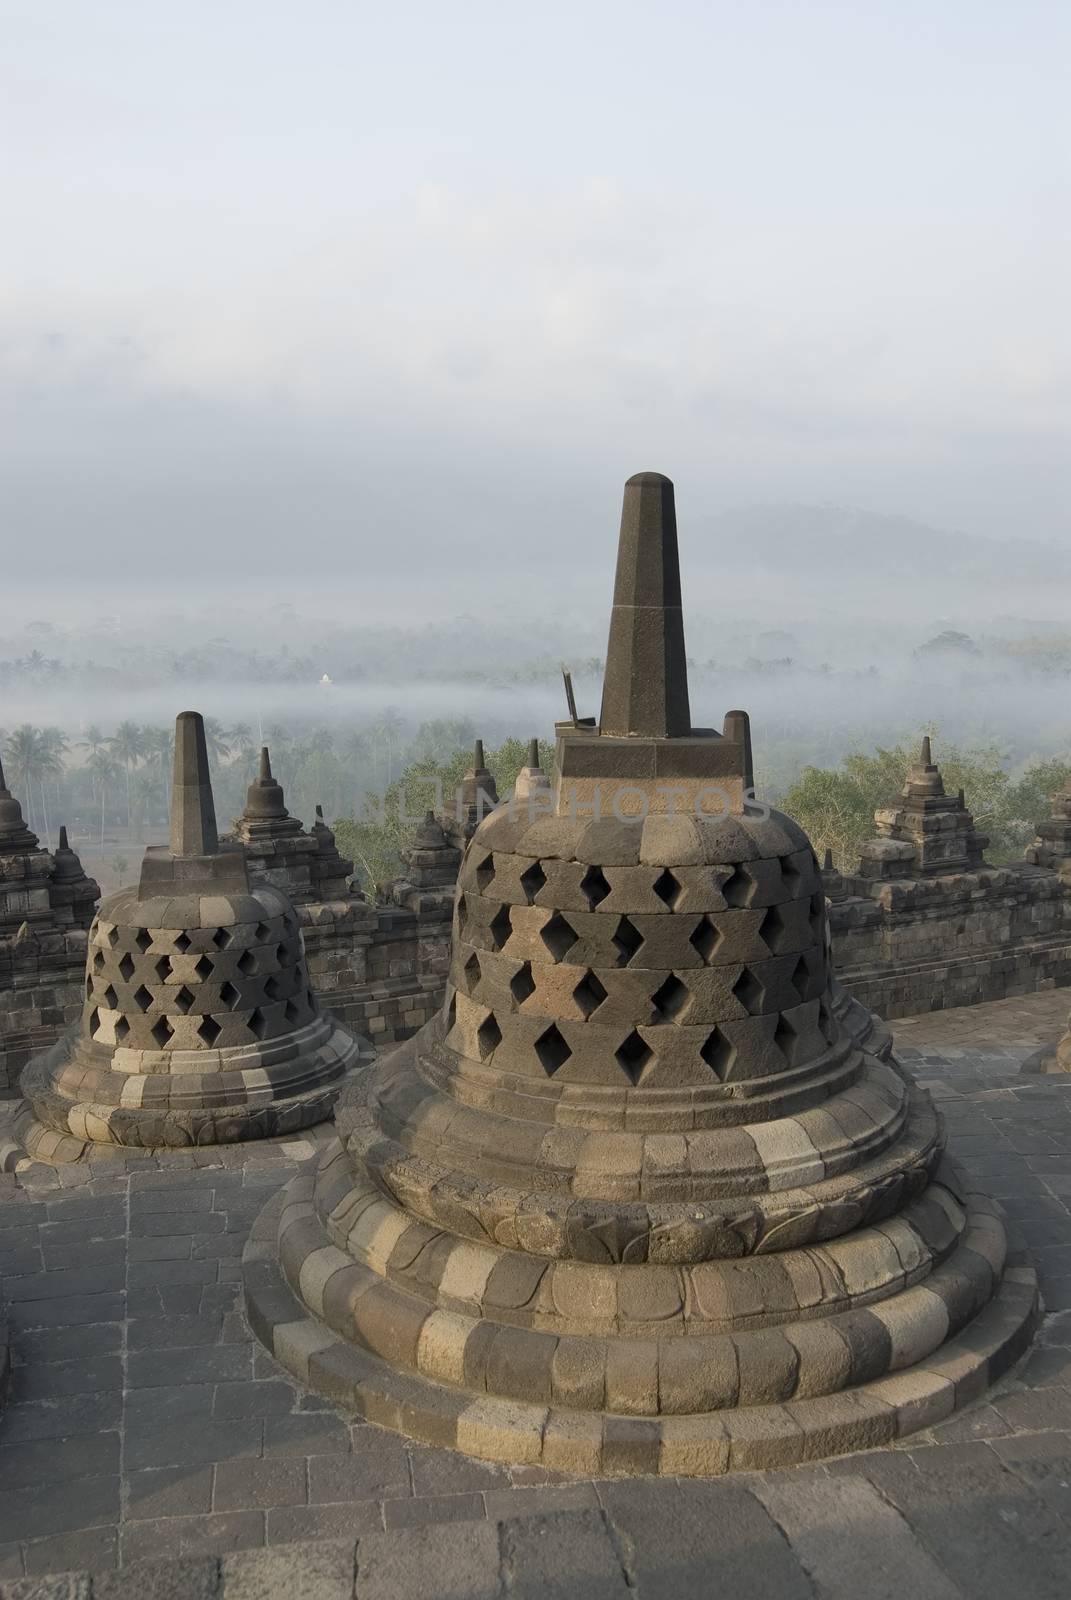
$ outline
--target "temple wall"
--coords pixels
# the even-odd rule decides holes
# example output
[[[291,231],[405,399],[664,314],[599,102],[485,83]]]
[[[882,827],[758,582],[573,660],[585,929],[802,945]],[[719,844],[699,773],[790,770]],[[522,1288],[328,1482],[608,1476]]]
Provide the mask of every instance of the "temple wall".
[[[1071,984],[1071,895],[1057,874],[1024,864],[937,879],[871,885],[867,894],[852,892],[865,886],[849,878],[849,896],[830,905],[829,915],[837,974],[854,997],[886,1019],[1001,999]]]
[[[32,950],[20,945],[17,955],[11,942],[0,945],[0,1099],[17,1096],[19,1074],[32,1055],[55,1042],[69,1024],[77,1022],[82,1013],[86,938],[85,930],[46,931],[36,932]]]

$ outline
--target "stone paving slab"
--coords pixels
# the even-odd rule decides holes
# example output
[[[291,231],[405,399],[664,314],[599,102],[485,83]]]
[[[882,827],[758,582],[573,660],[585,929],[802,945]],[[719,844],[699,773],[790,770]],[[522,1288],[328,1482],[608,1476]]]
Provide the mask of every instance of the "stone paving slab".
[[[252,1147],[213,1166],[174,1158],[133,1170],[35,1167],[0,1177],[0,1260],[13,1343],[10,1391],[0,1424],[0,1599],[47,1591],[17,1587],[51,1572],[83,1573],[55,1593],[122,1596],[127,1577],[143,1593],[227,1595],[292,1586],[298,1595],[357,1595],[598,1594],[859,1597],[890,1572],[921,1597],[1007,1595],[1067,1595],[1071,1558],[1071,1083],[1020,1077],[1018,1062],[1039,1040],[998,1044],[988,1023],[988,1048],[935,1048],[919,1029],[903,1056],[942,1103],[959,1161],[995,1194],[1026,1237],[1040,1270],[1047,1315],[1037,1347],[977,1405],[895,1447],[782,1473],[752,1473],[721,1481],[564,1480],[538,1468],[504,1468],[415,1445],[346,1416],[299,1389],[252,1339],[240,1308],[239,1259],[250,1225],[267,1198],[312,1154],[313,1142],[293,1141],[287,1150]],[[345,1551],[301,1588],[298,1543],[324,1551],[340,1540]],[[172,1564],[140,1574],[146,1558]]]

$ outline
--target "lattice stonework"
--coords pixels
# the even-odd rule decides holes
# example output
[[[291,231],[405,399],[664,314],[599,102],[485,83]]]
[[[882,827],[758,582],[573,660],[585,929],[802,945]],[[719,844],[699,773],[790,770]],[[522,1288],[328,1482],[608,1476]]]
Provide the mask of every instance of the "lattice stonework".
[[[707,1085],[749,1076],[753,1064],[799,1066],[830,1048],[821,1013],[825,969],[820,876],[810,845],[778,856],[731,864],[594,867],[575,860],[528,858],[515,852],[474,852],[461,870],[457,939],[451,976],[459,995],[462,1037],[476,1029],[478,1058],[485,1063],[516,1048],[534,1076],[621,1086]],[[535,1019],[556,1025],[549,1045],[533,1038]],[[575,1022],[586,1022],[581,1045],[568,1031]],[[722,910],[697,913],[695,907],[715,905]]]

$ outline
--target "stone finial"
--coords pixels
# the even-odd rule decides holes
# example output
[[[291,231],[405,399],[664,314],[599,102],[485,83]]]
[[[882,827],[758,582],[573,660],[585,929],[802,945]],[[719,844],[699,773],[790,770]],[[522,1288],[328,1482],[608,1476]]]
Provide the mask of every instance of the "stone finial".
[[[263,746],[260,751],[257,776],[247,788],[246,816],[251,819],[279,818],[284,819],[289,817],[282,788],[272,774],[268,746]]]
[[[462,779],[462,804],[465,808],[478,807],[481,816],[487,810],[497,805],[499,801],[495,780],[485,763],[483,739],[475,739],[473,763],[469,772]]]
[[[514,801],[528,801],[538,794],[549,808],[552,802],[549,781],[540,761],[538,737],[529,741],[527,762],[518,772],[513,791]]]
[[[925,767],[932,767],[930,735],[923,735],[921,745],[919,760],[919,764]]]
[[[745,711],[737,709],[726,713],[723,722],[723,737],[742,746],[743,752],[743,779],[745,790],[754,792],[754,768],[749,714]]]
[[[203,717],[199,712],[186,711],[179,714],[176,721],[170,835],[170,853],[178,857],[215,855],[219,847]]]
[[[689,736],[691,730],[673,483],[655,472],[642,472],[629,479],[625,485],[600,722],[602,734],[664,738]]]
[[[59,841],[56,849],[53,853],[54,869],[54,877],[65,882],[83,878],[84,874],[80,858],[69,846],[67,825],[61,825],[59,829]]]

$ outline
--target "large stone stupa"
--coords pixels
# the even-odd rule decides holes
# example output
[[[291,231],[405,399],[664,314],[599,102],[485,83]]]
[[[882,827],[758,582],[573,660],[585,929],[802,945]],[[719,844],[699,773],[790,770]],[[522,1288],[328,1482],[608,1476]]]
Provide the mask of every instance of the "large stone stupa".
[[[170,845],[146,850],[137,887],[123,888],[102,903],[89,935],[82,1024],[26,1067],[21,1083],[27,1105],[14,1124],[27,1154],[42,1160],[69,1161],[98,1148],[119,1146],[138,1149],[224,1143],[286,1133],[327,1119],[345,1071],[357,1058],[358,1046],[347,1030],[321,1011],[309,982],[298,919],[289,898],[273,885],[250,882],[244,848],[218,840],[202,717],[186,711],[177,717]]]
[[[730,711],[722,734],[691,725],[672,483],[647,472],[627,482],[601,718],[559,725],[553,786],[537,803],[503,805],[476,826],[459,873],[449,986],[441,1014],[343,1095],[318,1171],[295,1177],[261,1214],[246,1254],[246,1306],[259,1337],[302,1382],[380,1424],[484,1458],[586,1473],[702,1474],[791,1462],[874,1445],[935,1422],[977,1395],[1027,1344],[1038,1313],[1035,1274],[1009,1247],[998,1207],[963,1184],[944,1159],[945,1134],[930,1100],[894,1062],[886,1032],[832,986],[824,899],[815,853],[798,825],[754,801],[748,717]]]

